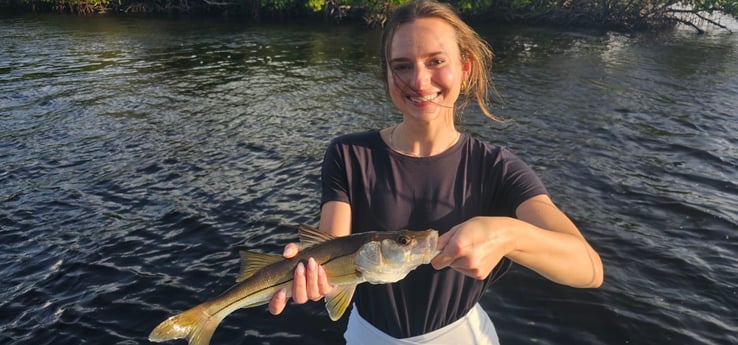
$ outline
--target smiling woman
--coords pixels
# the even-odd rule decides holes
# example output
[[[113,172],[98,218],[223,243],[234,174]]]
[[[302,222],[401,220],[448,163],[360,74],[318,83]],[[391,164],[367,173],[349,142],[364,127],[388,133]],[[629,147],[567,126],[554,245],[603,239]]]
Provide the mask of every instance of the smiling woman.
[[[321,162],[330,139],[341,134],[391,127],[402,120],[379,77],[379,31],[349,26],[118,16],[11,15],[0,9],[0,257],[0,344],[147,344],[148,332],[164,319],[230,287],[238,275],[238,248],[277,253],[295,237],[298,223],[317,224],[320,212]],[[506,26],[477,22],[473,27],[491,44],[496,55],[494,80],[506,105],[493,104],[494,114],[512,120],[500,125],[487,119],[472,102],[457,125],[463,143],[469,136],[513,149],[540,176],[553,198],[598,250],[606,266],[606,281],[600,289],[574,289],[553,283],[517,264],[484,291],[479,304],[493,321],[502,345],[557,344],[738,344],[738,326],[735,315],[738,287],[738,123],[735,119],[738,102],[738,36],[719,31],[697,36],[688,28],[657,34]],[[289,307],[277,318],[264,307],[236,310],[215,332],[212,344],[341,345],[349,314],[333,323],[321,302]],[[424,197],[410,213],[395,207],[401,199],[441,186],[426,183],[440,172],[432,160],[443,160],[462,145],[458,143],[437,157],[419,158],[390,153],[392,162],[419,166],[401,182],[373,178],[378,193],[370,199],[357,188],[350,198],[378,214],[396,216],[386,228],[392,228],[412,217],[431,219],[436,208],[449,217],[468,194],[452,187],[439,199]],[[439,285],[411,286],[414,290],[394,290],[411,299]],[[356,212],[357,224],[372,221],[371,214]],[[408,278],[417,278],[432,267],[425,264]],[[369,319],[372,305],[357,310]],[[482,171],[487,167],[476,164],[468,169]],[[185,345],[183,340],[163,344]]]
[[[603,267],[598,255],[567,216],[553,204],[543,183],[527,165],[507,150],[461,133],[456,128],[457,103],[463,87],[471,83],[478,91],[485,90],[488,80],[479,76],[487,73],[491,55],[485,43],[460,19],[449,5],[421,0],[402,5],[389,20],[382,38],[381,63],[391,101],[402,116],[400,123],[391,127],[340,136],[329,145],[323,163],[320,229],[336,237],[374,230],[416,229],[434,228],[441,234],[438,241],[440,252],[431,262],[433,267],[419,268],[397,283],[358,287],[345,337],[347,344],[388,344],[449,343],[499,344],[495,326],[478,303],[485,290],[515,262],[526,267],[555,282],[574,287],[600,287],[603,279]],[[320,266],[314,264],[295,271],[291,292],[296,303],[334,295],[332,283]],[[273,296],[269,310],[279,314],[286,305],[287,289],[282,289]],[[285,257],[292,257],[298,252],[294,246],[286,246]],[[476,93],[483,108],[486,94]]]
[[[413,156],[432,156],[443,152],[456,142],[459,136],[453,125],[456,103],[459,97],[462,85],[467,80],[472,66],[468,60],[463,61],[454,28],[440,18],[418,18],[412,24],[399,27],[388,44],[389,60],[385,70],[389,70],[388,84],[390,97],[397,108],[403,115],[405,120],[402,124],[392,127],[387,135],[387,142],[397,151]],[[409,134],[409,127],[426,127],[428,137],[423,140],[414,140]]]
[[[496,119],[489,108],[487,98],[491,84],[489,76],[493,54],[487,43],[471,28],[452,12],[433,9],[433,13],[428,13],[429,18],[421,18],[420,21],[427,25],[425,29],[439,30],[434,34],[438,39],[435,44],[441,45],[438,52],[428,52],[440,54],[443,56],[429,56],[428,67],[437,68],[451,64],[462,62],[463,75],[457,71],[457,78],[463,78],[459,89],[462,93],[462,102],[456,106],[456,113],[459,117],[472,98],[476,101],[481,111],[490,118]],[[394,32],[400,28],[390,22],[383,33],[381,45],[383,49],[380,55],[381,69],[385,81],[389,89],[390,85],[388,74],[398,77],[401,70],[406,78],[400,77],[399,84],[397,79],[393,78],[392,83],[396,87],[404,87],[409,86],[407,72],[410,62],[406,57],[403,64],[395,64],[388,66],[393,59],[393,49],[403,48],[407,42],[395,42],[395,40],[407,40],[411,37],[396,37]],[[399,11],[393,15],[393,21],[400,23],[411,21],[417,14],[406,11]],[[428,28],[428,22],[441,21],[445,24],[437,28]],[[444,43],[450,41],[459,42],[451,46],[443,47]],[[452,37],[442,37],[442,35],[452,35]],[[398,58],[402,61],[403,57]]]

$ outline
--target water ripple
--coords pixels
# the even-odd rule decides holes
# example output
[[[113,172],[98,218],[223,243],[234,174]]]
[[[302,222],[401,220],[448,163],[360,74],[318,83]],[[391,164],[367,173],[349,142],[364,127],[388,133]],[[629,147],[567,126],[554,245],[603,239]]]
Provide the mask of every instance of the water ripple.
[[[377,34],[360,28],[198,22],[161,19],[32,15],[3,18],[0,57],[0,276],[0,344],[143,344],[150,329],[164,318],[218,294],[233,284],[238,268],[238,248],[277,252],[287,243],[296,240],[295,225],[318,222],[320,163],[326,143],[338,134],[388,126],[399,119],[378,77]],[[735,122],[738,43],[733,36],[642,35],[483,27],[499,58],[494,77],[504,101],[494,111],[512,122],[493,125],[472,104],[464,114],[463,129],[490,142],[506,145],[529,162],[547,184],[556,202],[568,212],[602,255],[606,269],[605,286],[595,291],[564,288],[517,267],[485,294],[482,303],[494,319],[504,344],[738,343],[737,295],[738,239],[738,127]],[[340,344],[343,322],[331,323],[320,303],[310,303],[273,318],[263,307],[237,311],[218,328],[212,344],[259,342],[273,344]]]

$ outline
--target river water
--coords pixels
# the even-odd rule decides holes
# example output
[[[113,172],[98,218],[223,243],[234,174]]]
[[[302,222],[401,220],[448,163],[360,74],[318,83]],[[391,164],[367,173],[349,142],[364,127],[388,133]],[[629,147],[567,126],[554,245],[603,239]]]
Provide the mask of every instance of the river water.
[[[238,248],[277,252],[295,237],[297,223],[318,223],[319,169],[324,147],[335,135],[392,125],[398,118],[378,78],[377,33],[360,27],[287,24],[277,25],[169,19],[26,15],[0,16],[0,222],[0,344],[146,344],[149,331],[167,317],[230,288],[238,271]],[[574,220],[603,257],[606,284],[594,291],[561,287],[517,266],[487,292],[482,303],[496,324],[503,344],[738,344],[738,35],[715,32],[701,36],[685,30],[661,34],[626,34],[477,25],[498,54],[493,76],[501,99],[494,111],[511,122],[492,124],[473,106],[466,110],[461,129],[486,140],[509,147],[537,170],[557,202]],[[281,317],[271,316],[264,307],[236,311],[220,325],[211,344],[340,344],[343,322],[330,322],[320,303],[289,307]]]

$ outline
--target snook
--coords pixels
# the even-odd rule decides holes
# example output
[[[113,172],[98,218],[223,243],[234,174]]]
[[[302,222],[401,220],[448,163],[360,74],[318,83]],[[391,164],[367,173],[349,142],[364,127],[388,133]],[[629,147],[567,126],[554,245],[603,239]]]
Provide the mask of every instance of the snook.
[[[177,315],[171,317],[160,324],[150,333],[149,340],[155,342],[186,338],[190,345],[207,345],[220,322],[228,315],[237,309],[259,306],[267,303],[275,292],[284,287],[290,297],[294,272],[297,264],[311,257],[323,266],[330,283],[337,286],[333,293],[324,299],[330,318],[335,321],[341,317],[352,299],[356,285],[365,282],[380,284],[399,281],[419,265],[428,263],[437,253],[438,232],[434,230],[416,231],[402,230],[396,231],[359,233],[344,237],[334,237],[305,225],[300,225],[299,234],[302,249],[296,257],[286,260],[281,256],[245,251],[241,252],[242,266],[238,284],[216,298],[205,302]]]

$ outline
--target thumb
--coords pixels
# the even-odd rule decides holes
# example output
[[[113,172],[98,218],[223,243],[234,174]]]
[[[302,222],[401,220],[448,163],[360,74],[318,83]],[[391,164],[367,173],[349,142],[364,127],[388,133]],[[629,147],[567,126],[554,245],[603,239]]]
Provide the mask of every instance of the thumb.
[[[284,257],[288,259],[293,257],[298,254],[299,250],[300,249],[298,245],[294,243],[290,243],[285,246],[283,253],[283,257]]]
[[[436,270],[440,270],[449,266],[454,260],[455,259],[447,255],[443,252],[441,252],[432,259],[430,263],[431,263],[432,267],[436,269]]]
[[[439,237],[437,241],[437,250],[443,251],[452,236],[454,231],[452,230],[441,235]]]
[[[455,258],[454,258],[446,253],[446,247],[453,235],[454,231],[452,230],[442,235],[438,238],[437,249],[441,252],[431,260],[431,265],[437,270],[443,269],[451,264]]]

